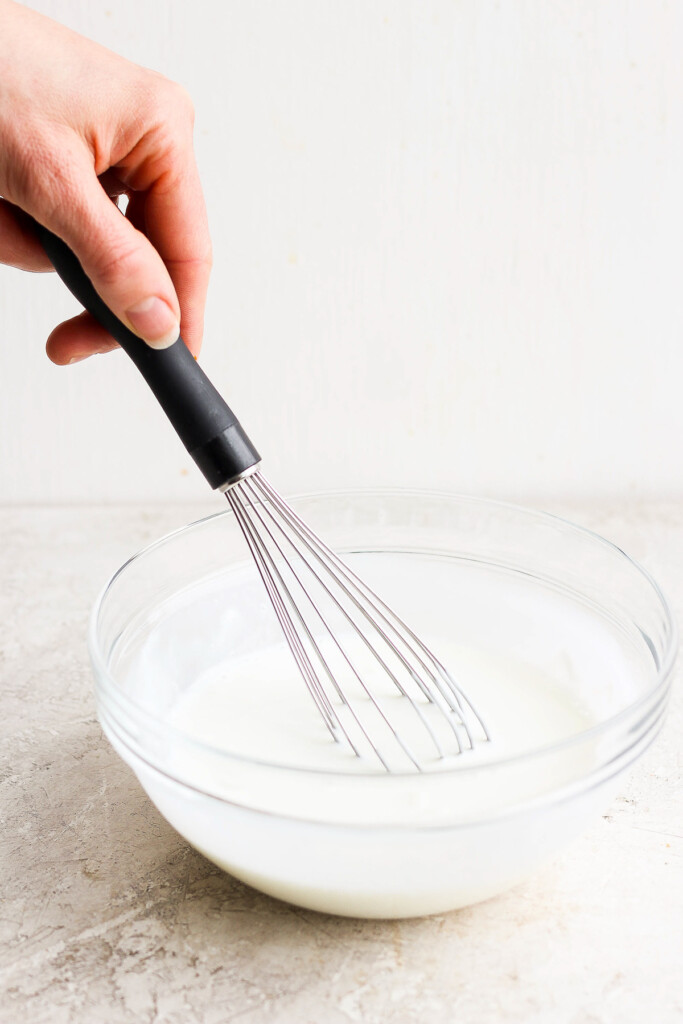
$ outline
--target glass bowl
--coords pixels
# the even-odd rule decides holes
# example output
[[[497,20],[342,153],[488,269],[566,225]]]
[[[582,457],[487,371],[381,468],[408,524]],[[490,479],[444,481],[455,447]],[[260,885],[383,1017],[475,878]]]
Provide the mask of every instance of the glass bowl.
[[[227,741],[202,742],[173,710],[207,672],[277,641],[279,631],[231,511],[225,511],[168,535],[130,559],[111,579],[93,608],[89,636],[99,718],[106,735],[164,817],[196,848],[233,875],[267,893],[311,909],[350,916],[390,918],[433,914],[480,901],[514,885],[598,816],[619,786],[622,775],[655,738],[666,712],[677,633],[669,606],[652,577],[618,548],[593,533],[549,515],[486,500],[435,493],[368,491],[319,494],[292,499],[293,508],[335,549],[370,578],[390,562],[396,569],[387,599],[419,633],[443,637],[518,668],[510,677],[508,698],[513,699],[520,665],[583,709],[582,725],[570,724],[560,740],[539,738],[520,748],[496,742],[495,728],[484,757],[460,756],[446,769],[432,773],[322,770],[291,758],[281,762]]]

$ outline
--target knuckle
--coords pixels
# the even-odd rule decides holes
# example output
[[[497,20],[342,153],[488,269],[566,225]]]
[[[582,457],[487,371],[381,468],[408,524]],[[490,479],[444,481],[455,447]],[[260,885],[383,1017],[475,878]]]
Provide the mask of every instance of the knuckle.
[[[168,261],[169,266],[188,272],[196,279],[200,280],[206,278],[210,272],[213,266],[213,257],[210,251],[208,253],[193,257],[173,260]]]
[[[127,240],[114,240],[108,237],[105,245],[94,247],[91,258],[92,268],[101,286],[108,287],[116,285],[123,279],[135,279],[143,263],[139,248]]]
[[[195,241],[192,250],[192,254],[183,261],[194,266],[199,270],[206,268],[210,269],[213,265],[213,250],[211,241],[208,233],[203,239]]]
[[[194,104],[192,98],[187,90],[181,85],[174,82],[170,82],[171,94],[175,109],[183,116],[192,120],[194,119]]]
[[[150,117],[155,120],[162,122],[182,120],[192,122],[194,118],[194,105],[190,94],[182,85],[155,72],[147,72],[142,84],[142,89],[144,93]]]

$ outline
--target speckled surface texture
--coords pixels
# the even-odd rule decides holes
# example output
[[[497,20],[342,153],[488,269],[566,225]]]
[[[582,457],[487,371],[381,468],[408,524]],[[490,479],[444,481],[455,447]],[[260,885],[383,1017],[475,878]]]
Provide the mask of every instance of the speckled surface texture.
[[[331,918],[277,902],[226,876],[192,849],[165,823],[104,739],[95,717],[85,635],[89,608],[106,576],[137,548],[215,506],[199,508],[0,509],[2,532],[0,608],[0,815],[0,879],[0,1020],[5,1024],[105,1022],[109,1024],[221,1024],[235,1020],[245,1024],[426,1024],[507,1024],[672,1024],[683,1020],[683,690],[677,684],[666,726],[599,822],[561,856],[513,892],[468,909],[423,920],[375,922]],[[683,620],[683,504],[656,504],[641,506],[555,506],[551,509],[597,530],[627,550],[655,575]]]

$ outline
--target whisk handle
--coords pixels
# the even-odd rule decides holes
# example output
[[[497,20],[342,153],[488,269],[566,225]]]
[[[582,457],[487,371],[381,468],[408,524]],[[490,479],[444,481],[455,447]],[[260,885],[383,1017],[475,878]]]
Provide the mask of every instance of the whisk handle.
[[[260,456],[231,410],[200,367],[181,338],[166,349],[156,351],[139,338],[118,319],[99,296],[76,256],[64,242],[45,227],[34,222],[37,235],[61,279],[90,314],[114,337],[134,363],[152,390],[181,440],[213,489],[224,488],[260,462]]]

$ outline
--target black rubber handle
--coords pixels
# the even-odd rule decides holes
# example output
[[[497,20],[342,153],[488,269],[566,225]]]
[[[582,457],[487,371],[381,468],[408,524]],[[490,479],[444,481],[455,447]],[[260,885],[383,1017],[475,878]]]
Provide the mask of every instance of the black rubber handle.
[[[152,390],[189,453],[213,488],[224,488],[260,462],[260,457],[232,411],[204,373],[180,337],[174,344],[163,350],[154,350],[133,333],[116,317],[99,296],[75,255],[64,242],[44,227],[34,222],[37,235],[61,279],[80,302],[117,341],[135,364]]]

